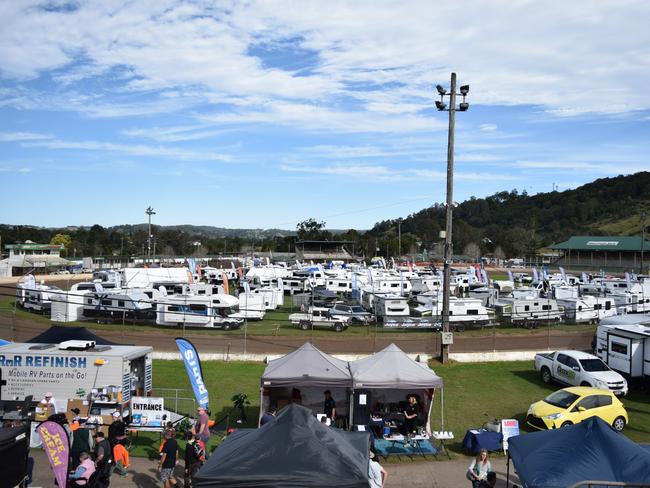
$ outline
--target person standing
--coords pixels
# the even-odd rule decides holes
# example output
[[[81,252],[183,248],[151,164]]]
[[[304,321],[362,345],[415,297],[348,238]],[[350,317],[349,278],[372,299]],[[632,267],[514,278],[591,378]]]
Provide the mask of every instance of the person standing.
[[[174,469],[177,463],[178,457],[178,445],[176,440],[172,436],[171,431],[165,431],[164,435],[165,439],[165,443],[162,452],[161,458],[158,465],[158,469],[160,472],[160,479],[164,486],[164,488],[170,488],[177,485],[177,482],[174,476]]]
[[[46,417],[53,415],[58,413],[56,402],[53,396],[52,392],[46,392],[43,399],[41,399],[39,403],[39,407],[43,409]]]
[[[369,466],[369,484],[371,488],[384,488],[388,475],[387,471],[376,461],[377,457],[374,451],[371,449],[370,453]]]
[[[487,480],[487,476],[491,469],[491,464],[488,458],[488,449],[482,448],[477,455],[468,468],[467,475],[468,479],[472,482],[472,488],[480,488],[482,481]]]
[[[103,432],[97,432],[95,438],[96,442],[95,451],[95,461],[96,469],[99,473],[97,479],[96,486],[99,488],[104,488],[110,486],[110,478],[114,465],[112,449],[109,442],[105,437]]]
[[[325,390],[324,393],[325,396],[323,410],[323,412],[333,423],[336,415],[336,405],[335,401],[332,397],[330,390]]]
[[[114,471],[121,476],[128,476],[128,469],[130,465],[129,456],[128,450],[124,447],[124,439],[123,439],[116,442],[113,448],[113,455],[115,463]]]
[[[197,407],[198,418],[195,429],[196,437],[202,441],[207,447],[210,436],[209,423],[209,417],[205,408],[203,407]]]
[[[125,438],[126,427],[122,419],[120,412],[116,411],[112,413],[113,421],[108,428],[108,439],[111,445],[114,446]]]
[[[412,394],[407,397],[408,402],[403,412],[405,418],[404,423],[404,435],[409,435],[416,430],[417,426],[418,410],[417,398]]]
[[[185,461],[184,484],[185,488],[192,488],[192,478],[204,463],[205,459],[205,447],[201,441],[195,437],[195,436],[191,431],[187,431],[185,435],[186,442],[185,457]]]

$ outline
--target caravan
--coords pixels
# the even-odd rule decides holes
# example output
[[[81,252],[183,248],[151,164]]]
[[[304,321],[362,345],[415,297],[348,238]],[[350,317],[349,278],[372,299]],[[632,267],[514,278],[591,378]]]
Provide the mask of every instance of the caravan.
[[[598,327],[596,339],[596,354],[611,368],[634,378],[638,377],[650,378],[650,315],[638,316],[627,315],[622,317],[615,317],[607,320]]]
[[[239,328],[244,320],[240,318],[234,318],[230,315],[235,314],[239,300],[233,296],[221,294],[214,295],[178,295],[168,296],[157,301],[156,323],[160,325],[170,325],[182,327],[201,327],[220,328],[227,330]]]

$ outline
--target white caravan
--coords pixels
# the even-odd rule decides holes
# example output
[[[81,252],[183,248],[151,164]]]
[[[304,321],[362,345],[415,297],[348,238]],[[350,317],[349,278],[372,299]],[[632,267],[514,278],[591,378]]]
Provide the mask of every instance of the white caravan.
[[[501,319],[516,325],[535,327],[541,323],[558,323],[561,321],[563,310],[560,309],[556,300],[545,298],[515,299],[514,298],[503,298],[495,304],[496,315]]]
[[[650,318],[646,315],[638,318],[643,319],[633,323],[606,323],[599,325],[597,331],[596,354],[611,368],[632,377],[650,377]],[[635,316],[626,316],[625,318],[632,318]]]
[[[578,298],[574,298],[558,299],[557,301],[560,306],[564,308],[564,317],[568,322],[577,323],[582,323],[586,322],[595,323],[603,318],[613,316],[617,314],[615,301],[611,296],[607,297],[597,297],[588,295]]]
[[[236,309],[239,303],[238,299],[230,295],[220,294],[206,296],[188,295],[175,295],[166,297],[157,303],[156,323],[160,325],[170,325],[174,326],[221,328],[225,330],[237,328],[244,322],[241,318],[233,318],[232,315],[236,315]]]

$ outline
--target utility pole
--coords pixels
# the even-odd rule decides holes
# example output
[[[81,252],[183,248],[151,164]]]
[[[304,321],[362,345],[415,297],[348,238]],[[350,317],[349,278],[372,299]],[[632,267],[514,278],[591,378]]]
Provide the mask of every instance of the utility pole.
[[[148,261],[150,261],[151,257],[151,240],[152,236],[151,225],[151,216],[155,214],[157,214],[156,213],[150,205],[146,210],[145,212],[148,216],[148,234],[147,247]]]
[[[443,309],[442,313],[443,327],[443,336],[441,342],[441,360],[443,364],[449,361],[449,343],[448,339],[450,331],[450,276],[453,253],[452,240],[453,196],[454,137],[455,127],[455,111],[466,111],[470,105],[464,101],[469,90],[469,85],[460,86],[460,93],[456,93],[456,73],[452,73],[449,94],[440,84],[436,87],[441,100],[436,102],[436,106],[439,111],[449,111],[447,166],[446,225],[444,236],[445,240],[444,247],[444,269],[443,292]],[[461,94],[463,101],[456,109],[456,96]],[[443,102],[444,96],[449,96],[449,107]]]
[[[401,242],[401,230],[402,220],[400,217],[398,220],[398,256],[400,259],[402,254],[401,249],[402,251]]]
[[[646,215],[645,211],[642,211],[641,214],[642,233],[641,248],[640,274],[642,274],[643,276],[644,270],[644,251],[645,237],[646,219]]]

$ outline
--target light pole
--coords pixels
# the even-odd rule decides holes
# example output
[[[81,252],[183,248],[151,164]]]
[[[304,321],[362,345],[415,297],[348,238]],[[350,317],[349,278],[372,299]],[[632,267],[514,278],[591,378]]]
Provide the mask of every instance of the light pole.
[[[150,261],[151,257],[151,240],[152,236],[151,231],[151,216],[155,214],[157,214],[156,213],[150,205],[146,210],[145,212],[148,216],[148,239],[147,243],[148,249],[148,261]]]
[[[449,305],[450,299],[450,273],[453,253],[452,246],[453,189],[454,140],[455,120],[455,111],[467,111],[470,105],[464,101],[469,89],[469,85],[460,86],[460,93],[456,93],[456,73],[452,73],[449,93],[440,85],[435,86],[441,99],[435,102],[436,108],[440,111],[449,111],[447,166],[446,224],[445,232],[444,255],[443,307],[442,317],[443,321],[443,333],[450,333],[450,309]],[[441,348],[441,360],[443,364],[449,361],[449,341],[443,337]],[[463,100],[456,109],[456,99],[457,95],[463,96]],[[445,96],[449,96],[449,107],[443,101]]]

